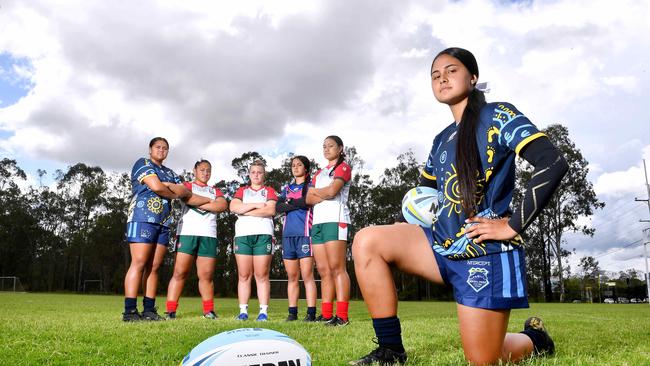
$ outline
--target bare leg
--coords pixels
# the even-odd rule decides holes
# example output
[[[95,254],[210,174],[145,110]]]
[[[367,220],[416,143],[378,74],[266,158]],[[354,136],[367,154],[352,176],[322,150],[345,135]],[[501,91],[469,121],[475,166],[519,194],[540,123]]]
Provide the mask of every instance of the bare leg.
[[[306,293],[307,307],[316,307],[317,290],[316,285],[314,278],[313,271],[313,257],[306,257],[299,260],[299,264],[302,277],[305,287]]]
[[[251,290],[251,285],[253,269],[253,256],[249,255],[235,254],[237,264],[238,276],[238,296],[239,304],[247,304],[250,298]]]
[[[138,243],[131,243],[130,245],[131,261],[130,266],[125,276],[124,284],[125,292],[125,297],[130,298],[136,298],[139,290],[140,284],[143,278],[144,270],[152,255],[156,244]]]
[[[397,315],[397,295],[390,267],[391,263],[404,272],[420,276],[435,283],[443,283],[434,254],[423,231],[419,226],[407,224],[390,225],[369,227],[358,232],[355,237],[353,247],[353,252],[356,276],[366,304],[372,318],[385,318]]]
[[[191,267],[194,262],[194,256],[181,252],[177,252],[176,255],[173,275],[168,286],[167,297],[167,301],[178,301],[182,292],[185,282]]]
[[[486,365],[497,364],[500,360],[504,362],[517,362],[531,354],[533,350],[533,344],[529,337],[523,334],[506,333],[509,318],[510,310],[494,310],[474,308],[458,304],[457,307],[461,338],[466,359],[473,365]]]
[[[298,307],[299,291],[299,280],[300,274],[299,261],[296,259],[285,259],[283,260],[287,274],[288,280],[287,284],[288,302],[289,307]]]
[[[330,241],[324,244],[326,250],[327,258],[331,274],[335,284],[336,297],[337,301],[349,301],[350,291],[350,279],[346,269],[346,259],[347,241],[337,240],[335,241]]]
[[[258,299],[260,305],[268,305],[270,298],[270,283],[269,279],[270,265],[272,257],[271,255],[259,255],[257,256],[253,256],[253,266],[256,283]]]
[[[150,271],[146,277],[146,281],[145,296],[150,298],[154,298],[156,297],[158,281],[158,271],[163,261],[164,257],[167,252],[167,247],[164,245],[155,244],[156,247]]]
[[[316,262],[316,266],[321,280],[321,296],[322,302],[326,302],[330,303],[333,301],[335,294],[334,283],[330,269],[326,249],[324,244],[317,244],[313,246],[314,258]]]
[[[216,265],[216,258],[206,257],[198,257],[196,262],[197,264],[197,273],[199,280],[199,291],[201,295],[202,300],[205,301],[213,300],[214,296],[214,289],[213,276]]]

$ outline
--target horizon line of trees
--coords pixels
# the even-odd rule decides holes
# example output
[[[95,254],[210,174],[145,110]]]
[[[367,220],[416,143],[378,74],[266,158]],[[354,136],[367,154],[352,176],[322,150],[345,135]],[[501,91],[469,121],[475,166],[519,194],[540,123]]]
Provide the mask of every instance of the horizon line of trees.
[[[123,292],[123,279],[130,262],[128,243],[125,239],[126,215],[131,193],[130,176],[127,172],[108,174],[99,167],[88,166],[81,162],[54,173],[56,189],[40,185],[21,190],[17,182],[26,180],[26,174],[14,160],[5,158],[0,161],[0,276],[18,276],[27,291],[87,291],[86,281],[92,280],[96,291],[119,294]],[[572,274],[566,259],[571,253],[563,248],[563,233],[573,231],[592,236],[595,230],[579,224],[578,217],[591,215],[605,205],[597,199],[591,183],[587,179],[588,163],[570,138],[568,130],[563,125],[551,125],[543,131],[563,153],[571,169],[546,209],[522,235],[526,241],[529,298],[540,301],[586,299],[588,287],[593,290],[593,274],[602,272],[592,257],[581,258],[580,273]],[[403,194],[417,184],[422,165],[410,150],[397,156],[395,165],[386,169],[375,183],[363,170],[364,162],[353,146],[346,149],[347,160],[354,170],[349,203],[352,222],[349,239],[351,243],[356,231],[369,225],[392,224],[399,215]],[[232,254],[235,216],[228,211],[218,215],[219,250],[214,278],[216,296],[235,296],[237,283],[236,264]],[[400,299],[420,300],[425,299],[452,300],[449,288],[432,285],[425,280],[395,271],[394,275]],[[230,199],[238,187],[246,182],[248,165],[256,159],[265,160],[258,152],[247,152],[232,160],[231,165],[238,175],[238,180],[220,181],[215,184]],[[266,184],[278,190],[291,180],[291,153],[281,166],[267,171]],[[281,221],[276,219],[276,241],[271,269],[271,279],[287,279],[281,257]],[[513,202],[521,200],[522,189],[530,178],[532,167],[518,158],[516,189]],[[168,255],[160,272],[161,287],[163,294],[173,269],[173,255]],[[360,298],[350,250],[347,267],[352,281],[351,297]],[[190,277],[183,295],[197,295],[196,277]],[[626,278],[626,287],[639,277],[623,272],[616,281]],[[184,171],[179,174],[186,180],[193,180],[192,171]],[[38,169],[38,174],[41,179],[48,172]],[[313,173],[319,165],[312,159]],[[174,204],[178,219],[180,205]],[[559,279],[555,287],[551,280],[555,278]]]

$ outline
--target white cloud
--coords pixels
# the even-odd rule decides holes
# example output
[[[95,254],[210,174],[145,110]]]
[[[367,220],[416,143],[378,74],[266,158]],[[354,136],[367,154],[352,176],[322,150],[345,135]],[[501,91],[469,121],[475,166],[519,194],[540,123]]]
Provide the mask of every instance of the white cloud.
[[[289,152],[307,155],[322,163],[321,143],[325,135],[336,134],[355,147],[366,162],[365,170],[376,179],[386,167],[393,166],[397,155],[411,148],[424,161],[434,135],[453,120],[448,108],[435,101],[430,90],[429,69],[433,54],[450,45],[470,49],[478,58],[482,81],[490,81],[489,100],[509,100],[541,127],[560,122],[570,127],[571,137],[589,161],[595,189],[609,205],[595,215],[591,224],[598,229],[596,250],[604,251],[614,239],[630,239],[632,234],[606,229],[625,201],[643,192],[640,157],[650,157],[643,107],[650,92],[646,50],[650,49],[650,9],[645,2],[588,0],[512,3],[488,0],[379,2],[291,1],[204,2],[196,0],[174,3],[149,0],[131,3],[73,1],[54,5],[45,1],[5,3],[0,12],[0,51],[29,60],[32,67],[16,70],[34,86],[26,96],[10,107],[0,103],[0,129],[9,133],[0,139],[0,151],[70,165],[78,161],[126,172],[137,157],[146,155],[149,138],[158,135],[166,136],[172,145],[167,165],[177,170],[189,169],[200,156],[213,161],[214,180],[235,178],[229,162],[245,152],[256,150],[268,156],[275,165]],[[577,248],[587,248],[590,241],[574,237]]]

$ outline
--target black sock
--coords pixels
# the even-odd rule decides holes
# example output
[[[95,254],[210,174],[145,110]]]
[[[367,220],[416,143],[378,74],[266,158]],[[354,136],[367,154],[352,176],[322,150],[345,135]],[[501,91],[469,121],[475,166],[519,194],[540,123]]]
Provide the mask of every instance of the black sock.
[[[288,311],[290,315],[296,315],[297,317],[298,311],[298,307],[290,307],[289,306]]]
[[[125,313],[129,313],[135,311],[137,311],[137,298],[130,298],[126,297],[124,301]]]
[[[150,311],[154,311],[155,307],[155,298],[150,298],[145,296],[143,299],[143,302],[144,312]]]
[[[308,307],[307,310],[307,315],[309,315],[315,317],[316,313],[316,307]]]
[[[378,340],[378,344],[383,347],[389,348],[397,352],[405,352],[402,342],[401,333],[401,327],[399,319],[395,316],[392,317],[384,318],[373,318],[372,320],[374,329]]]
[[[533,344],[534,348],[534,353],[539,354],[548,351],[549,345],[547,340],[547,336],[542,332],[536,329],[529,329],[519,332],[528,336],[531,340]]]

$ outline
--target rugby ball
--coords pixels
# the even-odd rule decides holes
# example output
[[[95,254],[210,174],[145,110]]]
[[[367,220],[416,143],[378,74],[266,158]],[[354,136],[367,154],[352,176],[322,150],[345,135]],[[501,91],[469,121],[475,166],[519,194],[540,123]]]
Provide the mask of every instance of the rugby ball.
[[[402,202],[402,214],[408,223],[415,224],[425,227],[431,227],[437,218],[439,205],[439,193],[436,189],[424,186],[419,186],[411,189],[404,195]]]
[[[179,366],[230,366],[311,366],[311,358],[309,354],[299,343],[282,333],[272,330],[260,328],[241,328],[220,333],[207,339],[199,344],[187,354]]]

